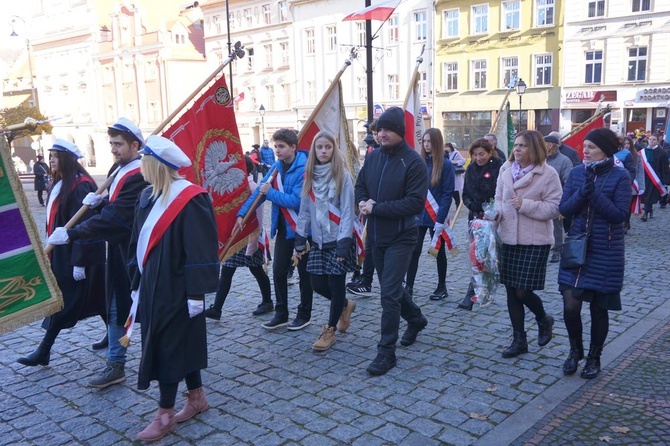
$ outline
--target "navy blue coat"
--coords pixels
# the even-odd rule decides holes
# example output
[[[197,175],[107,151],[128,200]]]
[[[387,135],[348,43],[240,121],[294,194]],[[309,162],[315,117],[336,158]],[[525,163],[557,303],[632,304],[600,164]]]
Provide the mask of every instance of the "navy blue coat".
[[[564,188],[559,210],[564,217],[573,219],[568,235],[586,232],[588,211],[592,220],[590,224],[591,228],[587,246],[586,264],[580,268],[570,269],[559,267],[558,283],[578,288],[605,293],[619,293],[623,285],[625,258],[624,223],[628,217],[630,202],[630,188],[631,180],[627,171],[622,167],[614,166],[613,158],[595,168],[595,190],[584,197],[584,187],[586,176],[586,166],[580,165],[571,170]]]
[[[432,156],[427,156],[425,160],[426,161],[429,185],[429,190],[439,207],[437,215],[437,222],[444,223],[448,215],[453,195],[455,178],[455,169],[449,159],[445,157],[440,180],[438,184],[434,186],[430,185],[432,176],[433,162]],[[420,215],[419,226],[434,228],[434,223],[425,208]]]

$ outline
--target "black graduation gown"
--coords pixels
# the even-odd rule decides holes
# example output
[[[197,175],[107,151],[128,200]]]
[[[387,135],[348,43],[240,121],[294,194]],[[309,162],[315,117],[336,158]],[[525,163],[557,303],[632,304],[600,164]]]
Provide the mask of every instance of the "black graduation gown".
[[[148,186],[140,172],[127,177],[115,200],[110,203],[107,196],[101,205],[95,208],[99,213],[68,231],[71,240],[88,240],[101,238],[108,242],[106,270],[106,315],[109,311],[112,295],[116,297],[117,315],[116,325],[124,325],[128,316],[132,302],[130,295],[130,279],[128,272],[129,255],[128,251],[135,215],[135,208],[140,192]],[[114,165],[109,173],[110,175],[119,165]]]
[[[43,162],[36,162],[33,168],[34,180],[34,187],[35,191],[44,191],[46,188],[46,183],[47,177],[49,170],[49,168],[47,164]]]
[[[646,151],[647,159],[651,167],[656,173],[663,185],[668,181],[669,172],[667,155],[665,153],[658,145],[653,149],[651,148],[641,149]],[[659,201],[661,195],[658,189],[653,184],[650,177],[645,170],[645,193],[643,194],[642,201],[645,206],[645,211],[650,211],[653,204]]]
[[[63,245],[55,246],[50,255],[51,267],[63,296],[64,308],[58,312],[44,319],[42,326],[45,329],[63,329],[73,327],[79,320],[96,315],[104,315],[104,281],[105,243],[101,240],[77,241]],[[70,191],[61,190],[58,200],[59,204],[52,228],[64,226],[81,207],[82,200],[89,192],[93,192],[97,189],[93,182],[81,180],[81,176]],[[73,266],[85,266],[86,279],[76,282],[73,277]],[[94,215],[94,211],[89,211],[80,220],[85,220]]]
[[[205,192],[192,198],[176,217],[148,256],[142,274],[138,270],[136,259],[132,257],[130,267],[132,279],[130,288],[141,291],[138,309],[138,320],[141,324],[142,352],[138,376],[138,389],[147,389],[152,379],[164,383],[179,383],[187,374],[207,367],[206,323],[204,313],[189,319],[187,304],[188,297],[213,292],[217,289],[219,263],[217,230],[211,200]],[[134,227],[129,252],[136,255],[138,237],[141,229],[155,203],[149,199],[152,191],[151,185],[142,192],[137,206]]]

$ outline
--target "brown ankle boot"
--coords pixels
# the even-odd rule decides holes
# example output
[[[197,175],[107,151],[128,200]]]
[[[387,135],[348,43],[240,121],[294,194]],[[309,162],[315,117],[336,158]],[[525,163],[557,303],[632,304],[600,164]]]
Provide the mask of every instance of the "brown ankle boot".
[[[327,325],[323,325],[322,332],[317,340],[313,345],[313,351],[324,351],[330,348],[335,342],[335,334],[334,327],[330,327]]]
[[[187,397],[186,405],[174,417],[176,423],[180,423],[188,420],[192,418],[196,415],[205,411],[209,408],[204,392],[203,388],[199,386],[199,388],[187,391],[183,394]]]
[[[174,408],[169,409],[159,408],[152,422],[142,431],[137,435],[137,439],[143,441],[155,441],[162,438],[175,428],[176,423],[174,415]]]
[[[343,333],[347,331],[350,325],[351,321],[351,313],[355,310],[356,306],[356,302],[350,299],[349,299],[346,307],[344,307],[340,317],[337,324],[337,331]]]

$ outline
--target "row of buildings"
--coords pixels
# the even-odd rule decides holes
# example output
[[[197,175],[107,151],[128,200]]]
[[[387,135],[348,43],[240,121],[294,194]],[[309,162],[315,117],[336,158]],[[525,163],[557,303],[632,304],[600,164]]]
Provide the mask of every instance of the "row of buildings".
[[[247,53],[224,70],[236,101],[236,116],[244,148],[261,141],[281,126],[300,129],[353,48],[359,55],[341,77],[350,129],[356,142],[364,138],[368,95],[372,94],[375,112],[403,103],[417,56],[422,55],[419,80],[425,123],[443,130],[447,139],[462,147],[488,131],[507,94],[517,128],[535,128],[546,134],[554,129],[566,133],[592,115],[600,105],[612,109],[608,124],[617,131],[664,128],[670,103],[670,0],[402,0],[387,23],[373,21],[373,92],[367,90],[365,58],[365,21],[341,21],[347,14],[364,8],[364,0],[52,0],[25,0],[27,14],[11,21],[14,32],[26,38],[27,50],[3,73],[3,108],[38,99],[41,113],[54,118],[54,136],[71,138],[87,153],[87,162],[103,169],[111,164],[105,128],[119,116],[127,116],[150,134],[230,53],[230,46],[239,40]],[[519,96],[513,88],[522,79],[528,88]]]

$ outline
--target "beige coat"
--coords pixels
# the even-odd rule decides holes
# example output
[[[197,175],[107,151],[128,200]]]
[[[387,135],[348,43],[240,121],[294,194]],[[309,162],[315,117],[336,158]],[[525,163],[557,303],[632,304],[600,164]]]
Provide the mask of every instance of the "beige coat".
[[[552,220],[559,216],[559,205],[562,194],[561,182],[556,170],[545,163],[536,167],[514,184],[512,178],[512,161],[507,161],[501,168],[496,188],[495,201],[502,218],[498,230],[502,243],[510,245],[553,245],[554,241]],[[510,202],[514,197],[522,197],[522,203],[518,212]]]

